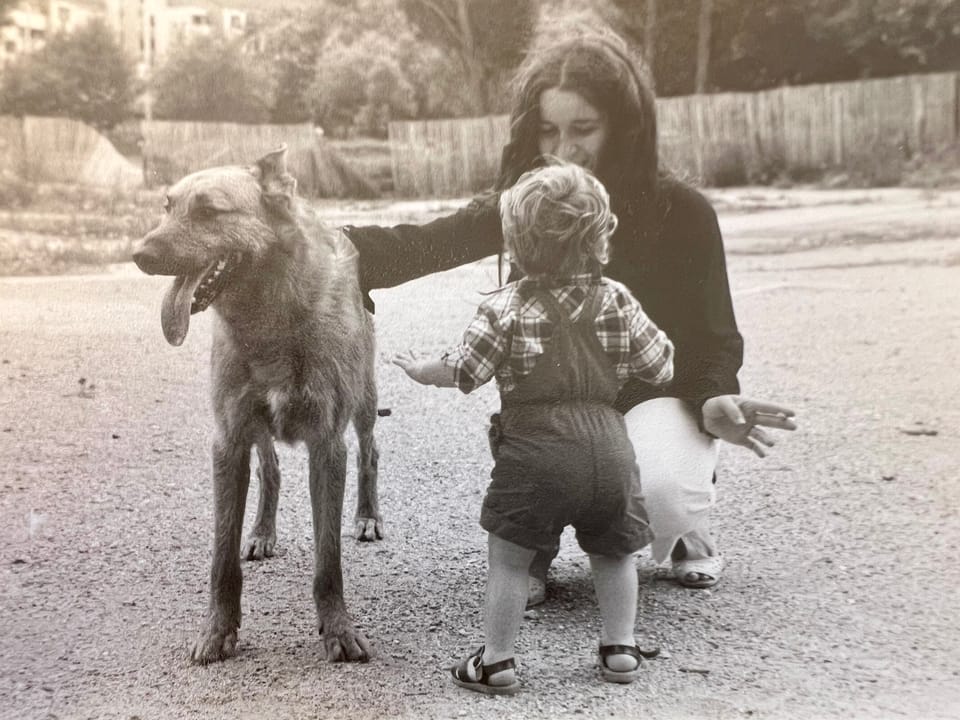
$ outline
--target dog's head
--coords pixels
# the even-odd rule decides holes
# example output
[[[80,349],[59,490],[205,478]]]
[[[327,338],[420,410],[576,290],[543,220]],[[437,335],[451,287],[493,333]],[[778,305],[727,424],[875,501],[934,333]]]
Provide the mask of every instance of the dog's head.
[[[163,202],[164,214],[158,226],[144,237],[133,255],[134,262],[144,273],[176,276],[163,300],[161,318],[164,336],[171,345],[180,346],[187,334],[191,314],[205,310],[227,286],[237,271],[263,253],[276,239],[277,216],[290,216],[296,184],[286,167],[286,145],[262,157],[253,167],[230,166],[207,169],[190,174],[168,189]]]

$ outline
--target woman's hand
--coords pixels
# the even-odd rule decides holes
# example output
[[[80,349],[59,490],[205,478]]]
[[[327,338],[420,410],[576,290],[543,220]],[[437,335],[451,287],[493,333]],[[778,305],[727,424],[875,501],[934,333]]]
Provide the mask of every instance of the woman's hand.
[[[786,407],[773,403],[745,398],[738,395],[723,395],[708,399],[702,406],[703,426],[709,433],[722,440],[748,448],[760,457],[765,457],[766,453],[764,446],[771,447],[775,444],[772,438],[759,426],[788,430],[796,430],[796,423],[791,419],[795,413]]]
[[[408,350],[395,355],[391,362],[403,369],[410,378],[423,385],[433,385],[441,387],[455,387],[453,369],[445,365],[440,359],[428,356],[419,358],[413,351]]]

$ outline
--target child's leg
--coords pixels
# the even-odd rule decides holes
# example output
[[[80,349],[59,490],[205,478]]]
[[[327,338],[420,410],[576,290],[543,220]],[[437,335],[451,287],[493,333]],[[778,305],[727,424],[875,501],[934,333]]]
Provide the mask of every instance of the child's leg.
[[[498,537],[490,532],[488,536],[488,574],[484,610],[485,649],[482,662],[487,665],[513,657],[516,638],[518,634],[527,597],[527,581],[529,566],[536,552]],[[514,670],[510,669],[493,675],[490,680],[491,684],[509,684],[515,680]]]
[[[635,645],[634,628],[636,617],[638,586],[638,580],[632,554],[615,557],[590,554],[591,569],[603,625],[600,645]],[[622,672],[634,670],[639,663],[635,658],[625,654],[614,654],[607,657],[606,664],[611,670]]]

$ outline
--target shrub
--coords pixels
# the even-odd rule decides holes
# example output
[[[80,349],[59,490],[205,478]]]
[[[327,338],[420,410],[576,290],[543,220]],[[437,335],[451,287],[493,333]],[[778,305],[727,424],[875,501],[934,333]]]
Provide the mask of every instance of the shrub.
[[[868,150],[857,152],[845,160],[844,168],[849,176],[853,185],[864,187],[886,187],[899,185],[903,177],[905,161],[903,152],[897,144],[886,142],[879,142],[872,145]]]
[[[16,177],[5,174],[0,174],[0,208],[12,210],[26,208],[32,204],[36,195],[36,188],[33,184]]]
[[[735,144],[728,143],[726,144],[718,144],[711,148],[704,158],[703,184],[709,187],[733,187],[746,185],[748,181],[747,165],[745,155],[741,147]]]

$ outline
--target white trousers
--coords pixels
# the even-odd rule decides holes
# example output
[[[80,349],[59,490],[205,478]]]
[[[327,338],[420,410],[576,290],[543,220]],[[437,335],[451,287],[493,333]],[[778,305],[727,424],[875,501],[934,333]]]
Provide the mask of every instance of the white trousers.
[[[682,540],[690,557],[702,557],[718,553],[710,532],[710,514],[715,501],[714,474],[717,466],[719,442],[700,431],[693,413],[687,403],[675,398],[656,398],[642,403],[626,413],[625,418],[628,433],[634,448],[640,472],[641,489],[650,524],[655,536],[651,548],[654,559],[659,563],[667,559],[678,540]]]

